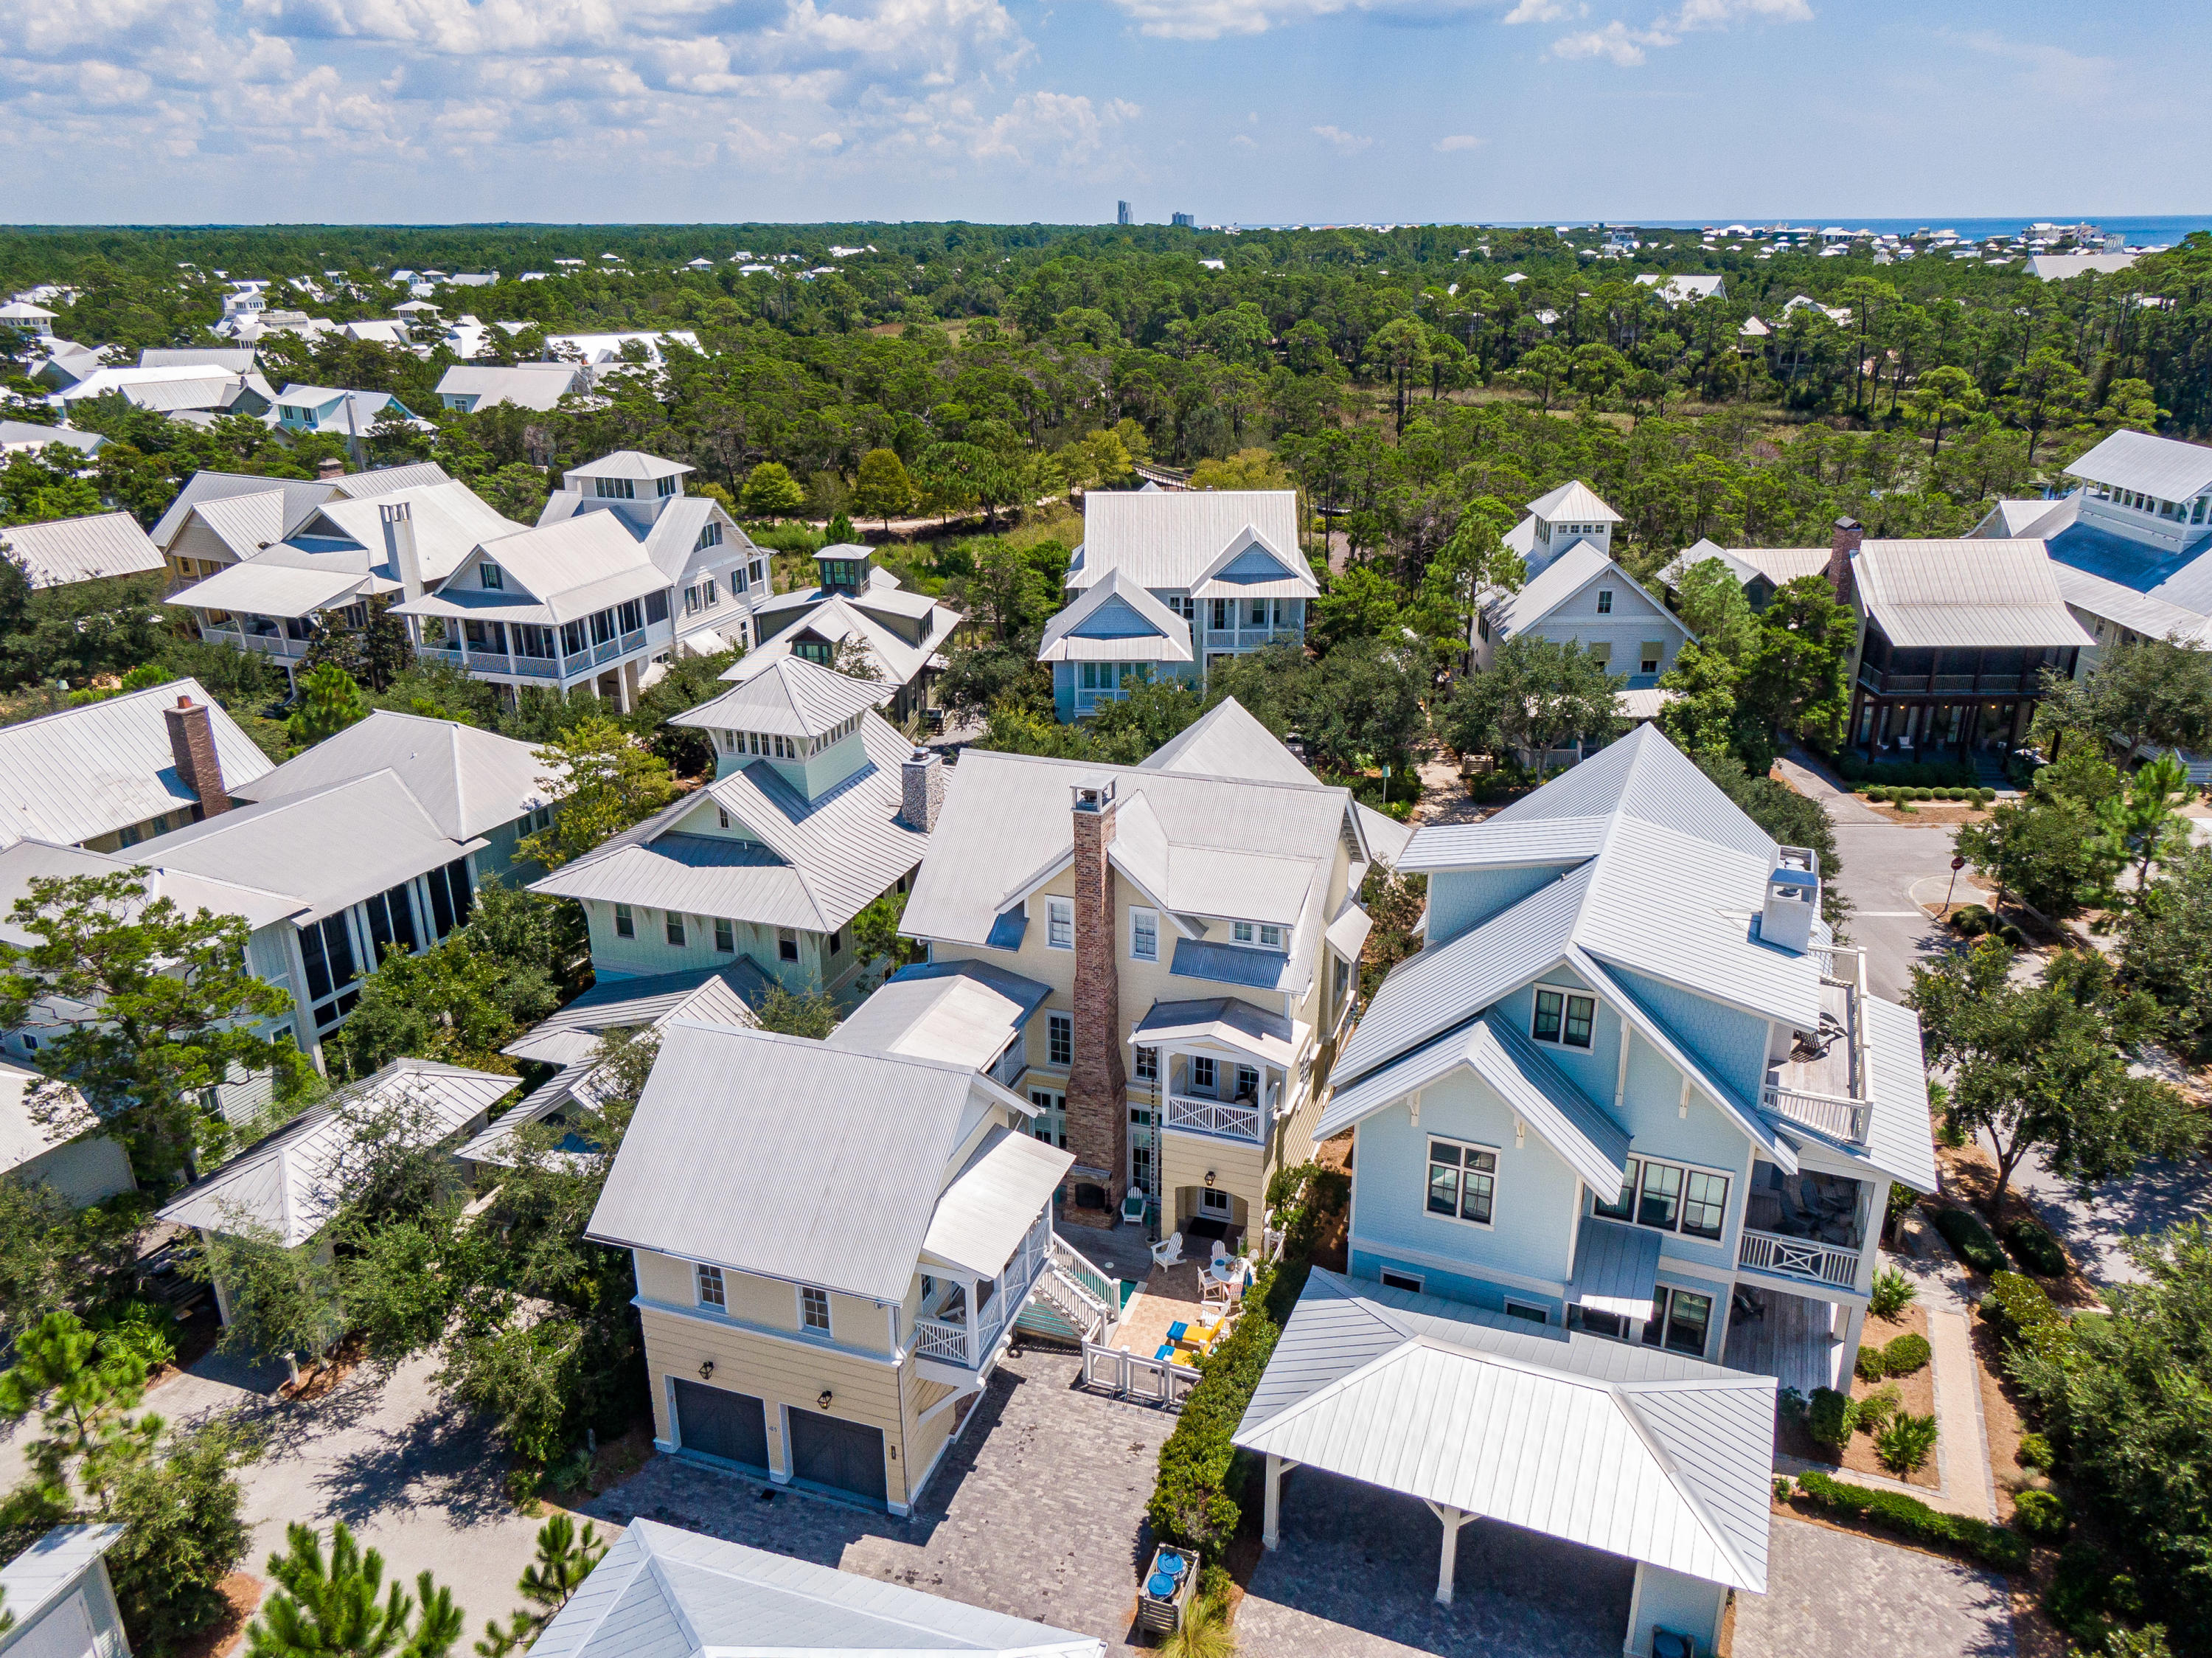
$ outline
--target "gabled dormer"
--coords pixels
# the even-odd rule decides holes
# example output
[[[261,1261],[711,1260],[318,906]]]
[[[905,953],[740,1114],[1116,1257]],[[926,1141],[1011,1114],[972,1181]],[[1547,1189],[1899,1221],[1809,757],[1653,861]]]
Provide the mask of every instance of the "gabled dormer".
[[[864,723],[872,714],[880,687],[837,674],[796,656],[786,655],[720,696],[677,716],[672,722],[706,730],[716,747],[717,777],[763,765],[809,804],[819,801],[872,765],[861,738]]]

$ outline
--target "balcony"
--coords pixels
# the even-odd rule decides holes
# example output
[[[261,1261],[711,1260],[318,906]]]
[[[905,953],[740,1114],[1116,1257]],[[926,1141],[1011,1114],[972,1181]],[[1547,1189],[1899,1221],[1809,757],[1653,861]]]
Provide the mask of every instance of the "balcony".
[[[464,668],[465,665],[464,655],[459,649],[426,644],[417,644],[416,654],[417,660],[424,664],[436,666],[446,666],[459,669]]]
[[[1263,1111],[1256,1101],[1248,1100],[1233,1101],[1170,1093],[1166,1096],[1164,1125],[1168,1129],[1255,1143],[1265,1139]]]
[[[593,667],[592,653],[588,649],[567,655],[562,659],[560,673],[562,678],[574,677],[588,674]]]
[[[922,1306],[915,1323],[912,1352],[917,1358],[974,1373],[992,1361],[999,1341],[1029,1297],[1050,1259],[1053,1240],[1048,1211],[1040,1213],[997,1277],[969,1283],[951,1276],[926,1275]]]
[[[1847,1289],[1855,1286],[1861,1257],[1858,1248],[1848,1250],[1813,1239],[1756,1231],[1747,1227],[1741,1234],[1740,1263],[1742,1267],[1823,1283]]]
[[[512,673],[512,660],[507,654],[484,650],[470,650],[467,658],[467,667],[471,672],[504,674]]]
[[[1798,1033],[1788,1055],[1768,1068],[1760,1095],[1763,1110],[1852,1148],[1866,1145],[1871,1128],[1872,1106],[1869,1091],[1869,1066],[1863,1003],[1866,992],[1864,953],[1845,947],[1815,950],[1822,977],[1819,1029]]]
[[[1022,1077],[1029,1068],[1024,1039],[1018,1037],[992,1066],[987,1074],[991,1080],[1010,1089],[1017,1088]]]
[[[511,672],[520,676],[550,679],[559,677],[559,664],[552,658],[518,655],[512,658]]]
[[[228,641],[236,643],[246,649],[283,658],[293,659],[305,657],[310,642],[286,637],[281,634],[244,632],[240,633],[218,634]]]

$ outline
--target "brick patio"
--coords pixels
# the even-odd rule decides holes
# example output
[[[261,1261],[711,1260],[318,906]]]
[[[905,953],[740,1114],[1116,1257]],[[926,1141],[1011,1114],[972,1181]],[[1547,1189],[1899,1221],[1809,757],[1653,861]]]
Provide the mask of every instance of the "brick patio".
[[[906,1521],[804,1492],[776,1490],[768,1501],[760,1484],[676,1457],[658,1456],[630,1480],[595,1499],[581,1511],[619,1525],[638,1515],[1104,1638],[1113,1654],[1129,1654],[1138,1573],[1151,1554],[1142,1514],[1156,1475],[1158,1449],[1176,1421],[1171,1415],[1077,1390],[1078,1360],[1071,1354],[1033,1348],[1000,1364],[956,1444],[922,1493],[921,1508]]]
[[[1635,1568],[1627,1560],[1502,1524],[1478,1520],[1462,1531],[1456,1558],[1455,1605],[1448,1609],[1434,1604],[1442,1532],[1433,1515],[1416,1499],[1312,1470],[1288,1475],[1283,1485],[1280,1549],[1262,1555],[1236,1622],[1240,1647],[1257,1658],[1397,1658],[1416,1651],[1450,1658],[1597,1658],[1622,1650]]]

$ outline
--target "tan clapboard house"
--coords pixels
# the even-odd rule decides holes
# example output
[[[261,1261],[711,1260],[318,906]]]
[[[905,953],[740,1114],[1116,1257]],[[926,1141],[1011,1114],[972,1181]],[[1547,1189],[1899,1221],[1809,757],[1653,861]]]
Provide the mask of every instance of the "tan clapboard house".
[[[1078,1325],[1095,1325],[1103,1306],[1079,1280],[1099,1277],[1054,1235],[1053,1198],[1073,1159],[1031,1134],[1036,1107],[969,1064],[852,1049],[750,1029],[677,1019],[662,1027],[659,1054],[587,1231],[595,1240],[633,1252],[659,1447],[783,1484],[822,1490],[906,1515],[963,1423],[1033,1296]]]
[[[1070,1195],[1080,1208],[1118,1206],[1133,1184],[1158,1203],[1160,1230],[1237,1245],[1264,1223],[1267,1181],[1278,1168],[1307,1161],[1329,1059],[1357,997],[1358,958],[1370,924],[1357,897],[1368,867],[1401,847],[1405,832],[1318,781],[1232,701],[1137,768],[969,749],[954,770],[902,928],[928,944],[933,966],[973,961],[1048,988],[1011,1054],[992,1071],[1039,1109],[1036,1129],[1073,1154]]]

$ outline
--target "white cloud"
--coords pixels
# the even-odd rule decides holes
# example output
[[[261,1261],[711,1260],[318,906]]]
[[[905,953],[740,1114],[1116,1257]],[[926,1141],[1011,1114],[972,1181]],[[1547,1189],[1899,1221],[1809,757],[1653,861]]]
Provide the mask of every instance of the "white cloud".
[[[1683,33],[1724,29],[1739,20],[1780,22],[1810,22],[1814,15],[1807,0],[1684,0],[1678,12],[1659,15],[1648,27],[1636,28],[1617,19],[1600,27],[1564,35],[1553,42],[1549,55],[1560,59],[1603,58],[1621,67],[1633,67],[1645,63],[1648,50],[1678,46]],[[1553,3],[1553,0],[1522,0],[1521,8]]]
[[[1231,35],[1256,35],[1273,29],[1353,11],[1425,18],[1449,17],[1492,9],[1498,0],[1113,0],[1117,6],[1136,21],[1141,32],[1148,35],[1188,40],[1212,40]]]
[[[1342,155],[1350,155],[1358,154],[1370,147],[1375,141],[1372,137],[1352,133],[1332,125],[1322,125],[1311,127],[1312,132]]]
[[[1455,134],[1440,137],[1431,147],[1438,153],[1449,153],[1476,149],[1486,143],[1486,140],[1475,135]]]
[[[1566,0],[1520,0],[1501,21],[1507,25],[1558,22],[1585,13],[1588,7],[1571,4]]]
[[[2051,102],[2094,104],[2102,101],[2118,90],[2118,64],[2111,58],[2078,54],[2047,43],[2014,41],[1987,31],[1965,36],[1965,44],[1974,52],[2016,64],[2019,88]]]

